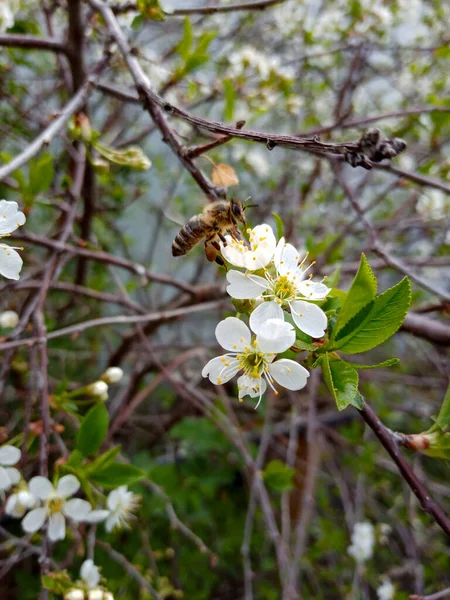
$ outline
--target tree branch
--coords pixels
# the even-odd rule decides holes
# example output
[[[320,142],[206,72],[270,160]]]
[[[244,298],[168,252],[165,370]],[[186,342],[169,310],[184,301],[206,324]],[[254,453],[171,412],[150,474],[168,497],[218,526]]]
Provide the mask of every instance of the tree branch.
[[[428,491],[416,476],[406,460],[402,455],[398,446],[393,436],[384,425],[365,401],[363,408],[359,411],[363,419],[372,430],[391,457],[396,464],[402,476],[420,502],[422,510],[430,515],[443,531],[450,537],[450,520],[441,508],[431,497]]]
[[[13,47],[26,49],[45,50],[51,51],[53,52],[67,54],[68,52],[68,48],[66,44],[49,36],[39,36],[24,34],[0,34],[0,46],[7,47]]]

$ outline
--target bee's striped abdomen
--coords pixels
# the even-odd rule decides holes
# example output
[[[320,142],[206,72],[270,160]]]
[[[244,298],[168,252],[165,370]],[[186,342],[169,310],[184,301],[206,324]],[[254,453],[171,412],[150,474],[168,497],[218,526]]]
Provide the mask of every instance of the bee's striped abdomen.
[[[179,256],[184,255],[192,249],[194,245],[196,245],[205,234],[202,218],[200,215],[194,215],[180,231],[175,238],[172,244],[172,256]]]

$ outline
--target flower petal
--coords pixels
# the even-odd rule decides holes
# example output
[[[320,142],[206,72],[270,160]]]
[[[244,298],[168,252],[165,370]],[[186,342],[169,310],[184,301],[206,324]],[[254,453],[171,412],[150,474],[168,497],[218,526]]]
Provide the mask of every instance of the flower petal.
[[[29,483],[29,489],[32,494],[38,498],[42,500],[46,500],[55,494],[55,491],[52,484],[47,478],[40,476],[36,476],[31,479]]]
[[[0,465],[5,466],[10,466],[14,465],[20,461],[21,455],[21,451],[17,448],[13,446],[9,445],[5,445],[0,448]]]
[[[257,334],[264,328],[266,323],[268,319],[279,319],[284,320],[284,315],[283,311],[277,302],[273,301],[264,302],[254,309],[250,316],[250,320],[249,321],[251,329]]]
[[[21,479],[21,475],[19,471],[15,468],[11,467],[9,467],[5,469],[12,485],[16,485]]]
[[[124,493],[127,489],[127,486],[120,486],[120,487],[110,492],[107,499],[107,506],[110,511],[114,511],[119,505],[123,499]],[[208,375],[202,375],[205,377]]]
[[[323,300],[331,290],[331,288],[329,288],[324,284],[320,282],[314,282],[310,280],[306,280],[300,282],[297,286],[298,291],[304,296],[310,300]]]
[[[49,523],[47,532],[50,540],[54,542],[65,538],[66,529],[65,524],[65,519],[62,513],[58,512],[50,515],[49,518]]]
[[[24,213],[18,210],[18,204],[13,201],[0,200],[0,235],[5,235],[14,231],[20,226],[24,224],[26,220]]]
[[[243,349],[251,343],[251,334],[245,323],[236,317],[228,317],[218,323],[215,332],[216,338],[218,342],[223,348],[232,352],[237,352]]]
[[[227,243],[224,245],[221,241],[220,243],[221,253],[224,259],[233,265],[237,267],[245,268],[245,260],[244,258],[245,254],[249,252],[249,248],[244,243],[242,240],[236,241],[231,236],[227,235],[225,237]]]
[[[239,361],[235,358],[224,355],[215,358],[209,361],[202,370],[202,377],[208,377],[212,384],[219,385],[224,384],[234,377],[240,369]]]
[[[97,523],[103,521],[107,518],[110,513],[110,511],[106,510],[102,510],[98,509],[100,510],[94,510],[89,513],[85,519],[86,522],[93,523]]]
[[[266,279],[256,275],[243,273],[235,270],[230,270],[227,274],[227,280],[231,284],[227,286],[227,293],[232,297],[238,299],[249,299],[258,298],[262,293],[268,289],[269,285]]]
[[[100,580],[100,576],[98,568],[94,563],[92,559],[88,559],[83,562],[80,571],[80,575],[82,579],[86,582],[88,589],[95,588],[93,587],[97,586]]]
[[[255,270],[265,267],[271,260],[274,255],[276,247],[276,239],[273,231],[270,225],[264,224],[255,227],[250,234],[251,255],[249,257],[249,253],[244,254],[244,259],[246,262],[246,267],[251,270]]]
[[[0,467],[0,492],[8,490],[11,487],[12,483],[8,475],[8,473],[6,469],[2,467]]]
[[[5,513],[10,516],[17,518],[21,518],[25,512],[25,508],[18,502],[18,494],[12,494],[8,499],[5,506]]]
[[[114,513],[112,513],[107,519],[105,523],[105,528],[107,532],[111,532],[120,522],[120,518]]]
[[[299,390],[304,387],[310,374],[305,368],[294,361],[287,359],[281,359],[269,365],[268,369],[270,374],[278,384],[289,390]]]
[[[0,243],[0,274],[6,278],[15,280],[19,280],[19,274],[21,270],[23,262],[21,257],[15,249],[3,243]]]
[[[314,338],[320,338],[324,336],[327,325],[327,317],[320,307],[309,302],[297,300],[290,303],[292,317],[296,325],[300,330]]]
[[[28,533],[34,533],[40,529],[41,529],[47,517],[47,509],[42,507],[41,508],[37,508],[28,513],[24,518],[21,523],[23,530]]]
[[[86,518],[92,511],[92,507],[90,503],[83,499],[75,498],[65,502],[62,510],[66,516],[78,522],[86,520]]]
[[[243,375],[237,379],[239,394],[239,399],[243,398],[245,395],[249,395],[251,398],[260,397],[266,390],[267,385],[265,380],[261,378],[254,378],[248,375]]]
[[[294,275],[298,265],[300,256],[296,248],[290,244],[284,242],[284,238],[282,238],[278,244],[276,250],[274,261],[277,271],[279,275],[285,275],[289,273]]]
[[[67,498],[73,495],[78,491],[80,487],[80,483],[78,479],[73,475],[66,475],[58,481],[56,490],[58,495],[63,498]]]
[[[257,339],[259,348],[262,352],[267,354],[284,352],[294,344],[296,338],[295,329],[293,325],[280,319],[268,319],[257,335]]]

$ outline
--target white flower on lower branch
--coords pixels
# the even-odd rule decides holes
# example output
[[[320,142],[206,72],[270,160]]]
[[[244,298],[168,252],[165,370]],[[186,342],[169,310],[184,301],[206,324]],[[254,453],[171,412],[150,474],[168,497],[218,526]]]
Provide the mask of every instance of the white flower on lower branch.
[[[105,511],[93,511],[89,502],[78,498],[68,499],[80,489],[80,481],[74,475],[66,475],[59,480],[55,489],[52,484],[47,478],[40,476],[32,478],[29,483],[29,490],[35,497],[43,502],[43,506],[34,509],[26,515],[22,521],[22,527],[26,533],[36,533],[48,521],[47,535],[51,541],[57,541],[65,538],[66,528],[66,518],[79,522],[87,521],[89,516],[89,522],[103,520],[106,515],[99,515],[94,519],[92,513]]]
[[[111,593],[99,587],[100,577],[99,569],[98,568],[91,559],[87,559],[81,566],[80,575],[81,579],[80,584],[80,588],[74,588],[69,590],[64,596],[64,600],[85,600],[86,597],[89,600],[114,600]]]
[[[1,447],[0,448],[0,493],[6,491],[21,480],[20,472],[12,466],[17,464],[21,458],[21,454],[20,450],[10,445],[6,445]]]
[[[348,548],[348,554],[354,558],[357,563],[361,564],[372,558],[375,544],[375,532],[373,524],[365,520],[365,522],[361,522],[355,523],[351,538],[352,543]]]
[[[10,234],[20,226],[24,224],[26,220],[25,214],[18,210],[18,203],[4,200],[0,200],[0,239]],[[12,247],[0,241],[0,275],[10,279],[18,280],[20,271],[22,267],[23,262],[17,251],[23,249]]]
[[[304,267],[308,254],[300,262],[300,256],[296,248],[281,238],[277,245],[273,255],[273,263],[264,268],[264,278],[251,272],[243,273],[236,270],[230,270],[227,274],[228,285],[226,290],[230,296],[236,299],[258,299],[263,301],[252,313],[250,320],[250,325],[257,334],[264,326],[267,319],[272,318],[284,319],[284,308],[289,308],[293,319],[299,330],[315,338],[320,338],[324,336],[327,325],[327,317],[320,307],[312,302],[323,300],[331,290],[321,282],[314,282],[305,276],[312,265]],[[230,249],[227,253],[228,246],[223,248],[222,252],[225,258],[237,266],[245,266],[248,271],[253,271],[261,268],[257,261],[253,268],[239,260],[239,252]]]
[[[257,408],[268,385],[278,394],[273,385],[274,381],[289,390],[300,390],[306,385],[309,372],[295,361],[287,359],[276,360],[276,355],[285,351],[295,343],[295,331],[292,325],[280,319],[268,319],[253,340],[249,328],[241,321],[234,317],[228,317],[217,325],[215,333],[217,340],[221,346],[230,352],[209,361],[202,370],[203,377],[209,377],[210,381],[217,385],[224,384],[240,372],[244,373],[237,380],[240,401],[246,394],[253,398],[259,397]]]

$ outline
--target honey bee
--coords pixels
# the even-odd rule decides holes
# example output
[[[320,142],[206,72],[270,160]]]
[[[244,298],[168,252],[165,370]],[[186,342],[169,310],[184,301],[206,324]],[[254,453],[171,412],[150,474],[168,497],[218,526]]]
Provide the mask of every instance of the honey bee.
[[[224,265],[223,259],[216,254],[220,251],[219,239],[226,246],[225,234],[229,234],[235,239],[239,239],[239,231],[238,224],[241,223],[246,229],[246,221],[244,211],[246,207],[237,199],[215,201],[205,206],[203,212],[190,218],[174,239],[172,246],[172,256],[179,256],[187,254],[201,239],[205,238],[204,246],[207,260],[211,262],[215,261],[220,265]]]

